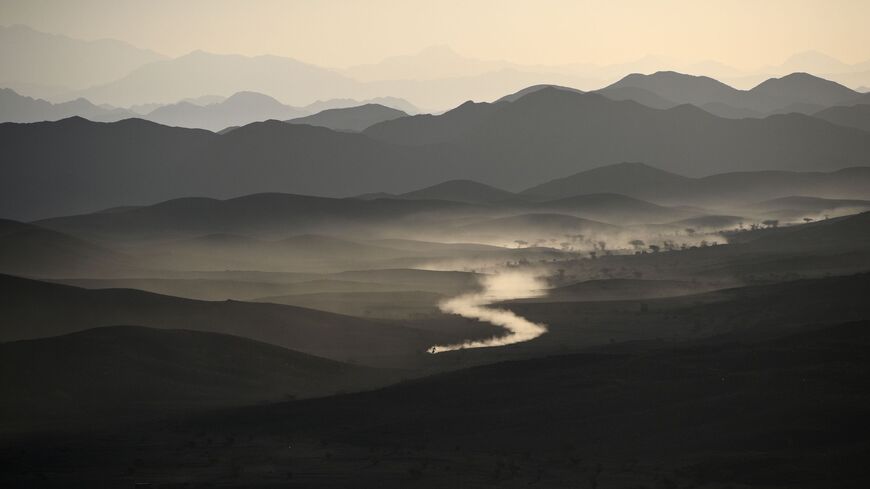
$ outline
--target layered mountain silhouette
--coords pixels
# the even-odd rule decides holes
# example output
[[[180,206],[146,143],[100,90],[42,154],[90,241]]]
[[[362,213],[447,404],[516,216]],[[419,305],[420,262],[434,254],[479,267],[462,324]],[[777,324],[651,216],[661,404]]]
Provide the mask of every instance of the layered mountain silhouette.
[[[0,215],[15,218],[31,218],[90,211],[119,205],[140,204],[193,195],[223,197],[268,191],[334,196],[356,195],[374,191],[398,193],[451,179],[470,179],[512,190],[608,163],[642,160],[662,169],[692,175],[764,168],[773,170],[826,171],[865,164],[870,145],[869,133],[799,114],[779,115],[764,119],[722,120],[690,105],[659,111],[631,101],[614,101],[600,95],[544,88],[514,101],[491,104],[466,103],[444,114],[403,117],[371,126],[361,134],[340,133],[323,128],[274,122],[254,123],[222,135],[131,120],[102,125],[77,118],[29,125],[0,125],[0,138],[10,158],[5,171],[16,177],[2,179]],[[610,192],[645,198],[611,189],[598,189],[588,193]]]
[[[378,104],[367,104],[355,107],[328,109],[309,116],[299,117],[286,121],[293,124],[302,124],[325,127],[338,131],[360,132],[374,124],[407,116],[405,112]]]

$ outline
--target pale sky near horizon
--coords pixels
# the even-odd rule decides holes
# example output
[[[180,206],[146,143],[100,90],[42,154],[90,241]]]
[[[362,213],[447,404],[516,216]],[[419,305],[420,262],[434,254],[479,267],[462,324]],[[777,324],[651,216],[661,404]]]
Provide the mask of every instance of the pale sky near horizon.
[[[25,24],[38,30],[83,39],[115,38],[174,57],[196,50],[250,55],[271,54],[292,57],[319,65],[340,67],[375,62],[389,56],[412,53],[428,46],[445,44],[470,57],[506,60],[524,64],[562,64],[578,62],[609,64],[631,61],[652,53],[682,61],[715,60],[745,70],[779,64],[794,53],[816,50],[853,64],[870,58],[870,0],[754,0],[707,1],[503,0],[246,0],[147,0],[0,0],[0,25]]]

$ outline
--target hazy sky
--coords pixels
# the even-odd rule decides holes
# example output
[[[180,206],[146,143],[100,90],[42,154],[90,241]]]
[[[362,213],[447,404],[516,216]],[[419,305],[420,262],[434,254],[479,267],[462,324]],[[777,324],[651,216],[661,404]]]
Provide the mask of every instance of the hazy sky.
[[[410,53],[431,45],[447,44],[464,55],[490,59],[504,59],[526,64],[555,64],[587,61],[608,64],[633,60],[650,53],[685,61],[711,59],[745,69],[780,63],[791,54],[814,49],[853,63],[870,59],[870,0],[733,0],[723,1],[511,0],[209,0],[0,0],[0,24],[25,24],[44,31],[85,39],[116,38],[175,57],[196,49],[222,53],[285,55],[322,65],[341,66],[373,62],[387,56]]]

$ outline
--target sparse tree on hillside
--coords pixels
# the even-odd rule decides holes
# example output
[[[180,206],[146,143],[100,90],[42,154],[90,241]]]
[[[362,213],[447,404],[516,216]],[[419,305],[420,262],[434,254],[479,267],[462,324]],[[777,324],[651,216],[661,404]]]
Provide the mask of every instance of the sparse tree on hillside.
[[[762,224],[769,228],[774,228],[778,227],[779,223],[779,220],[773,219],[763,220]]]
[[[685,231],[689,236],[693,236],[695,234],[696,230],[693,228],[686,228]]]
[[[636,239],[631,241],[628,243],[636,249],[634,250],[639,250],[644,247],[645,244],[643,240]]]

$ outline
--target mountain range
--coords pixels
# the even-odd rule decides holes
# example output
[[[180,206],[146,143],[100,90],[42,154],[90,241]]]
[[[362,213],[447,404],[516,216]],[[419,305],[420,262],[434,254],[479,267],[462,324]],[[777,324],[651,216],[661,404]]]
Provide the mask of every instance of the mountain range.
[[[228,97],[206,96],[185,99],[173,104],[150,104],[133,106],[128,109],[119,108],[109,105],[95,105],[83,98],[68,102],[59,103],[23,96],[10,89],[0,89],[0,122],[16,122],[23,123],[58,120],[75,116],[98,122],[112,122],[130,118],[141,118],[169,126],[206,129],[217,132],[229,128],[272,119],[281,120],[304,117],[326,112],[321,118],[323,122],[313,124],[340,130],[360,131],[372,124],[408,114],[393,107],[402,107],[414,114],[418,110],[406,101],[393,97],[379,98],[372,101],[359,101],[351,99],[334,99],[319,101],[303,107],[295,107],[283,104],[274,98],[255,92],[238,92]],[[357,107],[366,107],[356,110],[349,110]]]
[[[134,119],[104,125],[77,118],[26,125],[0,124],[0,139],[9,156],[0,188],[0,215],[11,218],[33,218],[98,210],[119,205],[142,204],[192,195],[222,198],[260,192],[283,192],[328,196],[347,196],[380,191],[400,193],[451,179],[470,179],[512,191],[602,165],[639,160],[661,169],[694,177],[717,173],[749,170],[828,171],[867,164],[870,136],[867,131],[846,127],[801,114],[774,115],[763,119],[722,119],[688,104],[660,111],[629,101],[614,101],[598,94],[543,88],[510,102],[464,104],[442,115],[416,115],[378,123],[357,134],[275,121],[254,123],[221,135],[199,130],[172,128]],[[606,188],[587,193],[611,192]]]
[[[682,104],[692,104],[718,116],[729,118],[756,117],[778,113],[797,112],[811,114],[832,106],[862,104],[870,104],[870,99],[865,95],[834,82],[805,73],[795,73],[779,78],[771,78],[748,90],[739,90],[712,78],[704,76],[694,76],[673,72],[658,72],[650,75],[632,74],[598,92],[607,95],[628,89],[643,90],[637,93],[623,94],[624,98],[634,100],[645,105],[661,108]],[[651,99],[649,94],[655,95],[656,99]]]
[[[345,97],[367,99],[388,94],[407,98],[420,106],[443,110],[468,99],[493,100],[504,93],[540,83],[559,84],[590,90],[612,83],[631,73],[649,74],[666,69],[716,78],[731,85],[748,88],[771,78],[798,72],[812,73],[852,87],[867,86],[870,81],[870,61],[848,64],[822,53],[810,51],[795,54],[782,63],[749,70],[737,69],[712,60],[685,62],[654,55],[610,65],[579,62],[559,65],[529,65],[500,60],[487,60],[465,56],[444,45],[426,48],[414,53],[386,58],[380,62],[337,69],[313,66],[290,58],[274,56],[249,57],[208,53],[197,51],[173,59],[114,40],[85,41],[40,32],[25,26],[2,27],[3,59],[9,73],[0,73],[0,84],[29,96],[61,101],[84,97],[97,104],[110,103],[116,107],[155,103],[167,104],[208,93],[226,96],[242,91],[260,91],[294,106],[306,105],[319,98]],[[335,91],[326,96],[317,97],[326,87]]]
[[[40,97],[59,95],[66,96],[71,91],[120,78],[143,65],[162,60],[164,56],[149,50],[137,48],[124,42],[113,40],[84,41],[63,36],[44,33],[22,25],[0,26],[0,85],[18,90],[24,90],[30,95]]]

